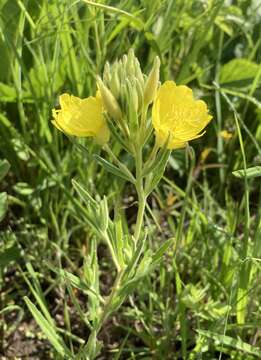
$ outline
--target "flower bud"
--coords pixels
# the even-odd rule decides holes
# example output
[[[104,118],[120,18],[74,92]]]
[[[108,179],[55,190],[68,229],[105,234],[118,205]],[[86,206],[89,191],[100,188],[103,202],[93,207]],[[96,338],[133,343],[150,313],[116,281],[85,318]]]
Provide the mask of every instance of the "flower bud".
[[[114,120],[118,120],[122,118],[122,113],[119,105],[117,101],[109,89],[105,86],[100,77],[97,78],[97,83],[101,96],[104,108]]]
[[[126,70],[128,74],[129,77],[131,77],[135,76],[135,72],[134,59],[135,58],[133,49],[130,49],[128,53],[126,66]]]
[[[126,70],[127,64],[128,59],[126,54],[124,54],[122,58],[122,59],[123,66]]]
[[[119,77],[117,71],[118,70],[114,71],[113,72],[111,78],[110,87],[112,92],[116,99],[119,97],[120,93],[120,84]]]
[[[133,87],[132,92],[132,100],[134,109],[137,114],[139,106],[139,101],[137,91],[135,87]]]
[[[137,96],[138,102],[138,109],[139,111],[142,107],[144,93],[143,95],[143,88],[141,83],[136,77],[135,82],[135,88]]]
[[[143,87],[144,85],[144,77],[141,70],[140,65],[140,64],[137,58],[134,59],[135,69],[135,76],[138,80],[141,86]]]
[[[156,57],[154,61],[152,69],[148,77],[145,85],[144,94],[144,105],[147,106],[151,103],[152,103],[156,95],[157,87],[158,89],[159,75],[160,61],[159,57]]]
[[[135,87],[127,78],[126,82],[127,88],[127,100],[128,104],[129,116],[128,115],[130,125],[133,132],[136,132],[136,130],[138,127],[138,96]]]

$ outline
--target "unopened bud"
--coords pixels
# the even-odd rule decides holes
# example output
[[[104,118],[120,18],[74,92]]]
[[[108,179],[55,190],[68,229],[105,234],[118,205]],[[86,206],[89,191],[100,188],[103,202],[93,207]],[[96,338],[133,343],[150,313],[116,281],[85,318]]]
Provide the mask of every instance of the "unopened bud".
[[[105,86],[100,77],[97,78],[97,83],[101,96],[103,104],[104,107],[111,117],[116,121],[122,118],[122,113],[119,105],[117,101],[109,89]]]
[[[129,80],[127,78],[126,83],[128,91],[128,103],[129,117],[129,121],[131,132],[131,134],[135,135],[136,133],[136,131],[139,125],[138,120],[138,98],[137,93],[135,87],[131,84]]]
[[[118,74],[117,69],[114,70],[117,70],[113,72],[111,78],[110,87],[112,92],[116,99],[119,97],[120,93],[120,83]]]
[[[135,88],[137,96],[138,102],[138,109],[141,109],[142,105],[144,93],[143,95],[143,89],[142,85],[138,79],[136,77],[135,82]]]
[[[137,114],[139,106],[139,101],[137,92],[135,87],[133,87],[132,92],[132,97],[134,109]]]
[[[126,68],[127,64],[127,61],[128,59],[126,54],[124,54],[122,58],[123,67]]]
[[[130,113],[137,115],[138,109],[138,95],[136,90],[134,84],[130,84],[132,83],[127,79],[126,81],[128,92],[128,100],[130,111]]]
[[[154,61],[152,69],[148,77],[145,85],[144,94],[144,102],[145,106],[149,105],[154,100],[158,86],[159,78],[160,59],[157,56]]]
[[[133,49],[130,49],[127,56],[127,62],[126,67],[127,73],[129,77],[134,76],[135,76],[134,57],[135,58],[134,52]]]
[[[139,81],[141,86],[143,87],[144,85],[144,79],[140,66],[140,64],[137,58],[134,59],[135,69],[135,75],[138,80]]]
[[[121,58],[118,62],[117,73],[120,83],[122,83],[123,79],[123,64]]]

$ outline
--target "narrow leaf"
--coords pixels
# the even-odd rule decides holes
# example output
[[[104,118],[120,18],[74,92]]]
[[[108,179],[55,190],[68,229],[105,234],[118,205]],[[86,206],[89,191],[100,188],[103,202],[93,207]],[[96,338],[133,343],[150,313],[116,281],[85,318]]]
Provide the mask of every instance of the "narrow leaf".
[[[93,158],[109,172],[115,175],[116,176],[133,183],[133,179],[125,172],[109,162],[98,155],[93,155]]]
[[[260,177],[261,175],[261,166],[254,166],[256,167],[251,167],[246,169],[246,171],[244,171],[244,169],[237,170],[232,172],[232,173],[235,177],[242,178],[251,178]]]
[[[0,160],[0,181],[4,178],[9,170],[10,166],[10,165],[8,161],[4,159],[5,160]]]
[[[85,188],[74,179],[72,179],[72,184],[75,189],[79,195],[86,204],[92,203],[93,205],[97,206],[97,204],[96,202]]]
[[[261,353],[258,348],[255,347],[246,343],[239,339],[232,338],[232,337],[216,333],[210,331],[197,329],[196,331],[201,335],[213,340],[214,340],[217,345],[223,345],[232,348],[236,349],[245,353],[257,356],[261,359]]]
[[[3,220],[7,211],[7,193],[5,192],[1,193],[0,194],[0,223]]]
[[[30,311],[34,317],[37,323],[49,341],[58,353],[64,358],[72,358],[72,355],[62,339],[59,336],[56,331],[56,330],[46,319],[36,307],[29,299],[28,297],[24,297],[24,299]]]

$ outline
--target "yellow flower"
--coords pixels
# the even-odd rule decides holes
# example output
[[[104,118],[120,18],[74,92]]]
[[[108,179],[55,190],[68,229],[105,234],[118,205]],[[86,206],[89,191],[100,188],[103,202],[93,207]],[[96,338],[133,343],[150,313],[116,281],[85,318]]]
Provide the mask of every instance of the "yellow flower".
[[[152,109],[152,122],[155,130],[157,143],[161,146],[168,140],[168,149],[173,149],[185,147],[188,141],[198,138],[204,134],[202,131],[212,118],[208,113],[207,107],[204,101],[200,100],[195,100],[191,89],[183,85],[178,86],[172,81],[166,81],[158,90]]]
[[[61,109],[58,110],[54,109],[52,111],[54,119],[52,122],[58,129],[63,131],[67,134],[79,137],[94,137],[97,143],[102,144],[106,143],[109,139],[109,130],[102,113],[102,101],[100,96],[97,92],[96,97],[90,97],[83,99],[67,94],[62,94],[59,98]]]
[[[219,132],[219,135],[225,140],[229,140],[233,137],[233,133],[229,132],[226,130],[221,130],[223,131]]]

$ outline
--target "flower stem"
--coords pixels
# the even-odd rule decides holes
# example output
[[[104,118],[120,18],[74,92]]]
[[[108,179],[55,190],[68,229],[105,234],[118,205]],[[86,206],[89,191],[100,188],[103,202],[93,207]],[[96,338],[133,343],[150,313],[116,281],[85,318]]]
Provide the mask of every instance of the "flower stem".
[[[103,324],[106,320],[111,311],[111,307],[113,303],[114,299],[118,289],[119,289],[121,280],[122,279],[123,271],[122,271],[117,274],[117,275],[114,283],[111,292],[104,305],[104,307],[99,320],[96,326],[95,327],[95,331],[98,333],[100,330]]]
[[[95,347],[98,343],[97,336],[104,324],[110,314],[114,309],[113,308],[113,303],[115,299],[117,296],[118,289],[120,288],[120,283],[122,278],[123,272],[124,271],[120,271],[117,275],[113,286],[110,294],[107,299],[99,316],[99,318],[97,322],[94,326],[89,336],[89,338],[85,348],[85,355],[87,355],[87,359],[91,360],[95,359],[97,355],[96,350],[94,353],[93,351],[93,347]]]
[[[107,239],[108,246],[109,246],[113,256],[113,259],[118,271],[114,284],[111,290],[110,294],[107,298],[99,315],[97,322],[93,328],[89,337],[86,347],[87,354],[89,359],[93,360],[97,354],[92,355],[92,349],[95,343],[97,343],[97,336],[104,324],[108,317],[115,309],[115,301],[117,298],[119,293],[118,291],[123,284],[122,283],[123,276],[125,272],[119,265],[116,257],[110,243],[109,239]],[[136,179],[135,184],[138,197],[138,210],[134,234],[135,243],[137,243],[140,237],[141,230],[143,222],[144,214],[146,203],[146,198],[144,188],[142,173],[143,164],[142,151],[142,146],[138,144],[135,158],[136,166]]]
[[[134,233],[135,243],[139,240],[141,229],[143,221],[144,214],[146,203],[146,197],[144,191],[142,175],[142,168],[143,164],[142,153],[142,148],[143,147],[139,146],[138,147],[136,155],[136,189],[138,197],[138,211],[135,229]]]

